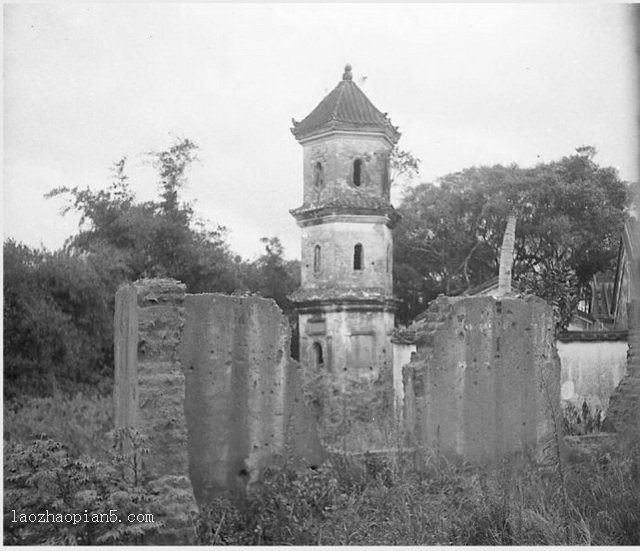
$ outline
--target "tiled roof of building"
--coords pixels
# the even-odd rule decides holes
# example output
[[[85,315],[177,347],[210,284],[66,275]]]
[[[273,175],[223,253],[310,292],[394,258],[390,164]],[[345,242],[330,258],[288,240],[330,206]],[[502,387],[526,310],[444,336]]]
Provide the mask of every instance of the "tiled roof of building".
[[[400,135],[387,116],[376,108],[352,79],[351,66],[347,65],[341,81],[318,105],[309,115],[299,122],[293,120],[293,127],[291,131],[298,140],[333,130],[383,131],[394,144],[399,139]]]

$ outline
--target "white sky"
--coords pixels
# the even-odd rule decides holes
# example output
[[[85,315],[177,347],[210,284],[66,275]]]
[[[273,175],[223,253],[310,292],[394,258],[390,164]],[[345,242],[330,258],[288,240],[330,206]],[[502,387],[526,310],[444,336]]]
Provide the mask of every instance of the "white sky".
[[[77,230],[77,218],[59,216],[62,201],[42,198],[45,193],[59,185],[101,188],[108,184],[111,164],[127,154],[133,187],[140,199],[153,198],[156,192],[154,171],[144,164],[142,152],[166,148],[180,135],[199,143],[201,162],[193,168],[183,198],[196,201],[196,211],[205,219],[228,226],[231,249],[249,259],[262,252],[260,237],[279,235],[290,258],[299,257],[299,231],[288,211],[302,202],[302,150],[289,131],[291,118],[303,119],[340,80],[345,62],[352,63],[356,82],[366,75],[362,90],[402,131],[401,146],[421,158],[424,182],[473,165],[517,162],[522,166],[558,159],[581,145],[596,145],[599,164],[615,166],[625,180],[637,180],[636,80],[630,6],[615,4],[441,4],[73,4],[4,4],[4,236],[54,249]]]

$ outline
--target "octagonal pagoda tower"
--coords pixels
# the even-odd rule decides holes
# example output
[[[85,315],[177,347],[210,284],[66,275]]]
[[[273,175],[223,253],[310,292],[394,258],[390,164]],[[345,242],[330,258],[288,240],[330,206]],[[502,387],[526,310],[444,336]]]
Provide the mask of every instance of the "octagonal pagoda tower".
[[[386,365],[391,370],[392,346],[390,340],[398,301],[394,298],[392,289],[393,247],[391,230],[400,217],[390,204],[390,154],[400,135],[385,113],[380,112],[353,81],[351,67],[347,64],[341,81],[306,118],[299,122],[293,121],[292,133],[303,148],[303,205],[291,211],[301,229],[301,287],[291,295],[299,316],[300,360],[304,365],[353,378],[375,378]]]

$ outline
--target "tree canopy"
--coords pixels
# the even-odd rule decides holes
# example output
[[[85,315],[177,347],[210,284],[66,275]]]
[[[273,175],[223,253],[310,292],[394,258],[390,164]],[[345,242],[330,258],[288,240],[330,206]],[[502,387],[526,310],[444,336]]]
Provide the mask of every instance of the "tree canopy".
[[[231,292],[236,286],[235,274],[232,268],[232,257],[225,239],[225,227],[217,226],[211,229],[195,216],[191,204],[180,201],[179,194],[185,183],[187,170],[196,157],[197,146],[188,139],[182,139],[164,151],[148,153],[149,160],[159,173],[159,197],[156,201],[137,202],[126,173],[126,157],[115,164],[113,180],[107,189],[98,190],[61,187],[49,192],[48,197],[64,197],[69,201],[62,214],[74,209],[81,215],[79,232],[66,243],[67,250],[92,254],[108,252],[111,258],[118,259],[123,269],[122,278],[133,280],[143,277],[171,277],[184,282],[191,293],[211,290]]]
[[[208,224],[195,215],[193,207],[181,199],[181,192],[187,181],[189,167],[196,160],[197,146],[188,139],[180,139],[164,151],[146,153],[146,157],[158,174],[158,197],[154,200],[138,202],[126,171],[127,161],[125,157],[114,164],[112,181],[103,189],[62,187],[52,190],[47,196],[66,199],[62,214],[73,211],[80,214],[80,227],[60,251],[51,252],[33,249],[10,240],[4,242],[4,329],[5,397],[23,394],[49,395],[86,385],[90,387],[103,380],[109,381],[113,371],[113,312],[115,292],[120,284],[145,277],[170,277],[185,283],[189,292],[248,292],[275,299],[291,321],[293,309],[287,297],[299,284],[299,262],[285,260],[283,246],[277,237],[262,238],[266,253],[251,262],[231,253],[224,228]]]
[[[80,213],[80,227],[59,252],[36,250],[7,239],[4,244],[4,361],[6,398],[24,393],[47,395],[63,389],[109,381],[113,370],[112,329],[114,292],[121,283],[144,277],[171,277],[186,283],[188,292],[226,292],[253,293],[274,298],[289,318],[295,333],[296,315],[287,296],[299,286],[299,261],[286,261],[279,237],[264,237],[265,254],[249,262],[230,252],[224,227],[204,223],[181,197],[191,163],[197,160],[197,145],[182,138],[166,150],[145,155],[158,174],[158,194],[156,200],[138,201],[127,173],[126,157],[114,164],[112,181],[103,189],[57,187],[48,195],[68,200],[63,212],[74,211]],[[513,212],[517,219],[514,276],[529,291],[545,298],[559,310],[561,327],[566,325],[579,300],[587,297],[590,278],[597,272],[612,268],[628,201],[628,189],[613,169],[596,165],[594,148],[583,147],[567,158],[529,168],[510,166],[475,167],[444,176],[435,182],[407,188],[399,210],[404,218],[395,230],[395,293],[405,301],[398,318],[404,323],[424,309],[429,301],[440,293],[455,295],[496,275],[502,238],[508,216]],[[420,162],[409,153],[397,150],[392,157],[394,177],[401,180],[415,177]]]
[[[434,183],[424,183],[407,190],[399,209],[403,219],[395,231],[396,275],[396,293],[405,300],[404,322],[425,308],[427,302],[441,293],[455,295],[481,283],[497,274],[501,241],[509,214],[513,212],[517,217],[516,248],[513,275],[527,290],[544,298],[558,309],[561,327],[566,327],[580,300],[588,297],[590,279],[595,273],[612,268],[629,198],[628,187],[611,167],[601,167],[594,162],[595,148],[582,146],[574,155],[530,168],[521,168],[516,165],[475,167],[444,176]]]

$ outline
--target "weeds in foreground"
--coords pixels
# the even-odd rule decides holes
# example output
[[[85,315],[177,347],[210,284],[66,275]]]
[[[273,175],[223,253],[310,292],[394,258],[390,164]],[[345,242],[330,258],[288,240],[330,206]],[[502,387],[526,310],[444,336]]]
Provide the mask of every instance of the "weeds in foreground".
[[[569,402],[564,403],[562,407],[563,419],[563,434],[568,435],[580,435],[596,433],[601,431],[604,419],[604,413],[597,407],[592,410],[585,400],[579,409],[573,403]]]
[[[318,469],[298,472],[285,467],[266,470],[260,487],[255,487],[242,505],[222,496],[199,515],[198,533],[200,544],[393,545],[508,545],[640,545],[640,443],[632,443],[619,450],[605,450],[586,456],[580,463],[564,463],[562,486],[557,470],[512,459],[494,470],[468,470],[434,459],[418,466],[410,454],[335,455]],[[5,406],[4,486],[5,518],[5,544],[145,543],[149,526],[72,525],[11,523],[11,510],[30,512],[61,511],[149,510],[154,496],[147,489],[123,480],[135,480],[140,450],[125,450],[114,456],[105,433],[111,422],[111,400],[107,400],[79,396],[59,402],[52,399],[31,400],[17,412]],[[61,440],[65,445],[37,436],[37,430]],[[164,504],[154,503],[152,510],[161,510]]]
[[[108,459],[110,451],[110,440],[106,434],[114,427],[113,414],[113,400],[111,396],[90,396],[78,393],[74,396],[38,398],[31,398],[20,404],[7,402],[3,403],[4,441],[26,443],[43,434],[57,442],[63,443],[70,456],[77,457],[83,454],[89,454],[98,459]]]
[[[52,545],[135,544],[142,543],[146,534],[161,526],[156,522],[137,522],[137,516],[130,521],[129,515],[147,514],[150,509],[157,509],[162,505],[155,502],[155,497],[143,484],[132,482],[131,470],[136,456],[145,451],[136,445],[141,441],[129,428],[115,432],[116,444],[126,437],[135,443],[128,453],[113,453],[110,462],[98,461],[87,456],[71,457],[63,445],[46,437],[38,438],[27,444],[17,442],[5,443],[4,456],[4,545]]]
[[[640,543],[640,484],[637,473],[637,454],[640,450],[638,445],[621,453],[593,457],[579,464],[566,466],[565,478],[566,498],[553,468],[539,467],[524,461],[512,460],[493,470],[473,471],[442,464],[411,471],[405,468],[402,473],[396,468],[398,461],[382,457],[347,458],[335,456],[321,468],[299,472],[284,468],[267,470],[260,488],[254,490],[243,506],[222,497],[201,514],[198,531],[200,544],[261,545],[437,545],[623,545]]]

